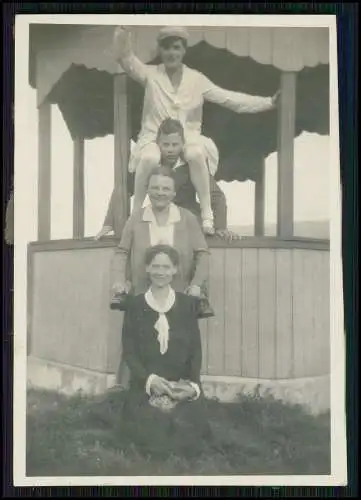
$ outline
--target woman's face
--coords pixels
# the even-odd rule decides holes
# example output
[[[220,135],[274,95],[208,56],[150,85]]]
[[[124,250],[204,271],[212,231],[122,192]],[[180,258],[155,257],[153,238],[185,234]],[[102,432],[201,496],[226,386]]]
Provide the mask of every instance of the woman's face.
[[[176,194],[175,189],[174,180],[168,176],[160,175],[152,175],[149,181],[148,190],[148,194],[151,204],[154,209],[159,210],[166,209],[174,198]]]
[[[182,63],[186,50],[183,44],[182,40],[178,39],[178,40],[173,41],[168,45],[159,47],[159,53],[162,61],[166,68],[170,69],[174,69],[179,67]]]
[[[172,282],[173,277],[176,273],[177,269],[172,262],[168,255],[163,253],[159,253],[153,258],[152,262],[148,265],[146,269],[152,284],[158,287],[164,287],[168,285]]]

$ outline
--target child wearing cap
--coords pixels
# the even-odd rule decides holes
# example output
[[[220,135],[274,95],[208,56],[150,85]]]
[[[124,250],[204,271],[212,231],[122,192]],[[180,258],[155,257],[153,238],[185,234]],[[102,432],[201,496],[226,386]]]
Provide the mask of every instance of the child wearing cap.
[[[205,100],[222,105],[239,113],[244,112],[253,113],[273,109],[277,98],[251,96],[236,92],[225,90],[215,85],[203,74],[186,66],[183,62],[189,35],[183,27],[169,26],[160,30],[158,38],[158,48],[162,64],[152,66],[144,64],[135,56],[131,49],[129,32],[120,26],[116,29],[114,38],[115,56],[122,68],[134,79],[145,87],[145,93],[141,129],[136,146],[131,155],[128,171],[135,172],[134,210],[140,209],[145,199],[149,174],[160,161],[160,151],[156,140],[159,127],[163,120],[167,118],[178,119],[183,126],[185,139],[184,157],[188,165],[191,180],[199,198],[203,231],[207,234],[214,234],[214,219],[211,206],[210,177],[216,173],[219,159],[217,147],[211,139],[201,134],[203,104]]]

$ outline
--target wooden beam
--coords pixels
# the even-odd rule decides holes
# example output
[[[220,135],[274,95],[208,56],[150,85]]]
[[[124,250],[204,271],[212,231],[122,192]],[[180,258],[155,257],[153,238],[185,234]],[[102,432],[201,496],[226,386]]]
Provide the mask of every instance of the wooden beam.
[[[293,237],[294,192],[294,145],[295,129],[296,107],[296,73],[292,72],[283,72],[281,75],[281,92],[279,106],[278,137],[278,183],[277,206],[277,236],[283,238]]]
[[[43,102],[38,109],[38,241],[45,241],[51,239],[51,106],[49,102]]]
[[[114,186],[115,190],[114,195],[114,215],[113,219],[116,227],[114,229],[116,235],[120,236],[129,215],[130,209],[130,199],[127,186],[128,170],[128,166],[130,151],[130,126],[129,115],[130,111],[129,106],[127,88],[128,78],[126,74],[119,74],[114,77]]]
[[[254,230],[255,236],[264,236],[265,222],[265,160],[263,160],[261,166],[260,170],[255,182],[255,209]]]
[[[84,176],[84,140],[81,138],[76,138],[73,142],[73,176],[74,174],[73,183],[73,239],[80,239],[84,237],[85,217],[85,199]]]

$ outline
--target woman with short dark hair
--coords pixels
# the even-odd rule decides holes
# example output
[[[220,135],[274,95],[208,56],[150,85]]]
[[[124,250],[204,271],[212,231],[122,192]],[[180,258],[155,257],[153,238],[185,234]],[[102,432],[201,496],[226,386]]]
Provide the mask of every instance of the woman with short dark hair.
[[[197,304],[195,298],[175,291],[172,286],[173,278],[176,274],[179,263],[179,253],[171,246],[162,244],[147,248],[144,259],[150,285],[145,293],[130,298],[125,313],[123,327],[123,355],[130,371],[130,382],[120,426],[129,440],[146,451],[157,451],[176,452],[182,448],[188,451],[197,450],[204,440],[209,440],[210,432],[204,410],[204,398],[201,387],[200,376],[202,358],[201,341],[197,317]]]
[[[160,162],[160,153],[156,140],[159,127],[163,120],[169,117],[180,121],[185,130],[185,146],[184,155],[189,167],[191,179],[199,197],[203,229],[206,234],[214,234],[210,194],[210,173],[213,177],[218,167],[218,151],[213,141],[201,134],[203,104],[205,100],[222,105],[238,113],[245,112],[253,113],[268,110],[274,107],[276,98],[258,97],[222,89],[214,84],[203,74],[186,66],[183,61],[187,49],[188,33],[183,27],[169,26],[161,29],[158,36],[158,49],[162,63],[158,65],[145,65],[131,51],[129,32],[122,27],[118,27],[115,32],[114,42],[116,59],[127,73],[145,87],[145,93],[141,129],[137,143],[131,155],[129,167],[130,172],[135,172],[134,201],[134,211],[139,210],[144,202],[150,170]]]

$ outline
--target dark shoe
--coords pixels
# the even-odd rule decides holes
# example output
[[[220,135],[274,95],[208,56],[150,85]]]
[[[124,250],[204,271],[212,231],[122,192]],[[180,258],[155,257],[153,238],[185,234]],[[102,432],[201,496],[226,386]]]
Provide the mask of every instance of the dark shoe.
[[[114,295],[111,300],[110,307],[113,310],[115,310],[126,311],[127,301],[128,298],[126,293],[125,292],[123,293]]]
[[[214,311],[209,302],[207,297],[201,297],[198,302],[198,319],[208,318],[210,317],[214,317],[215,315]]]

